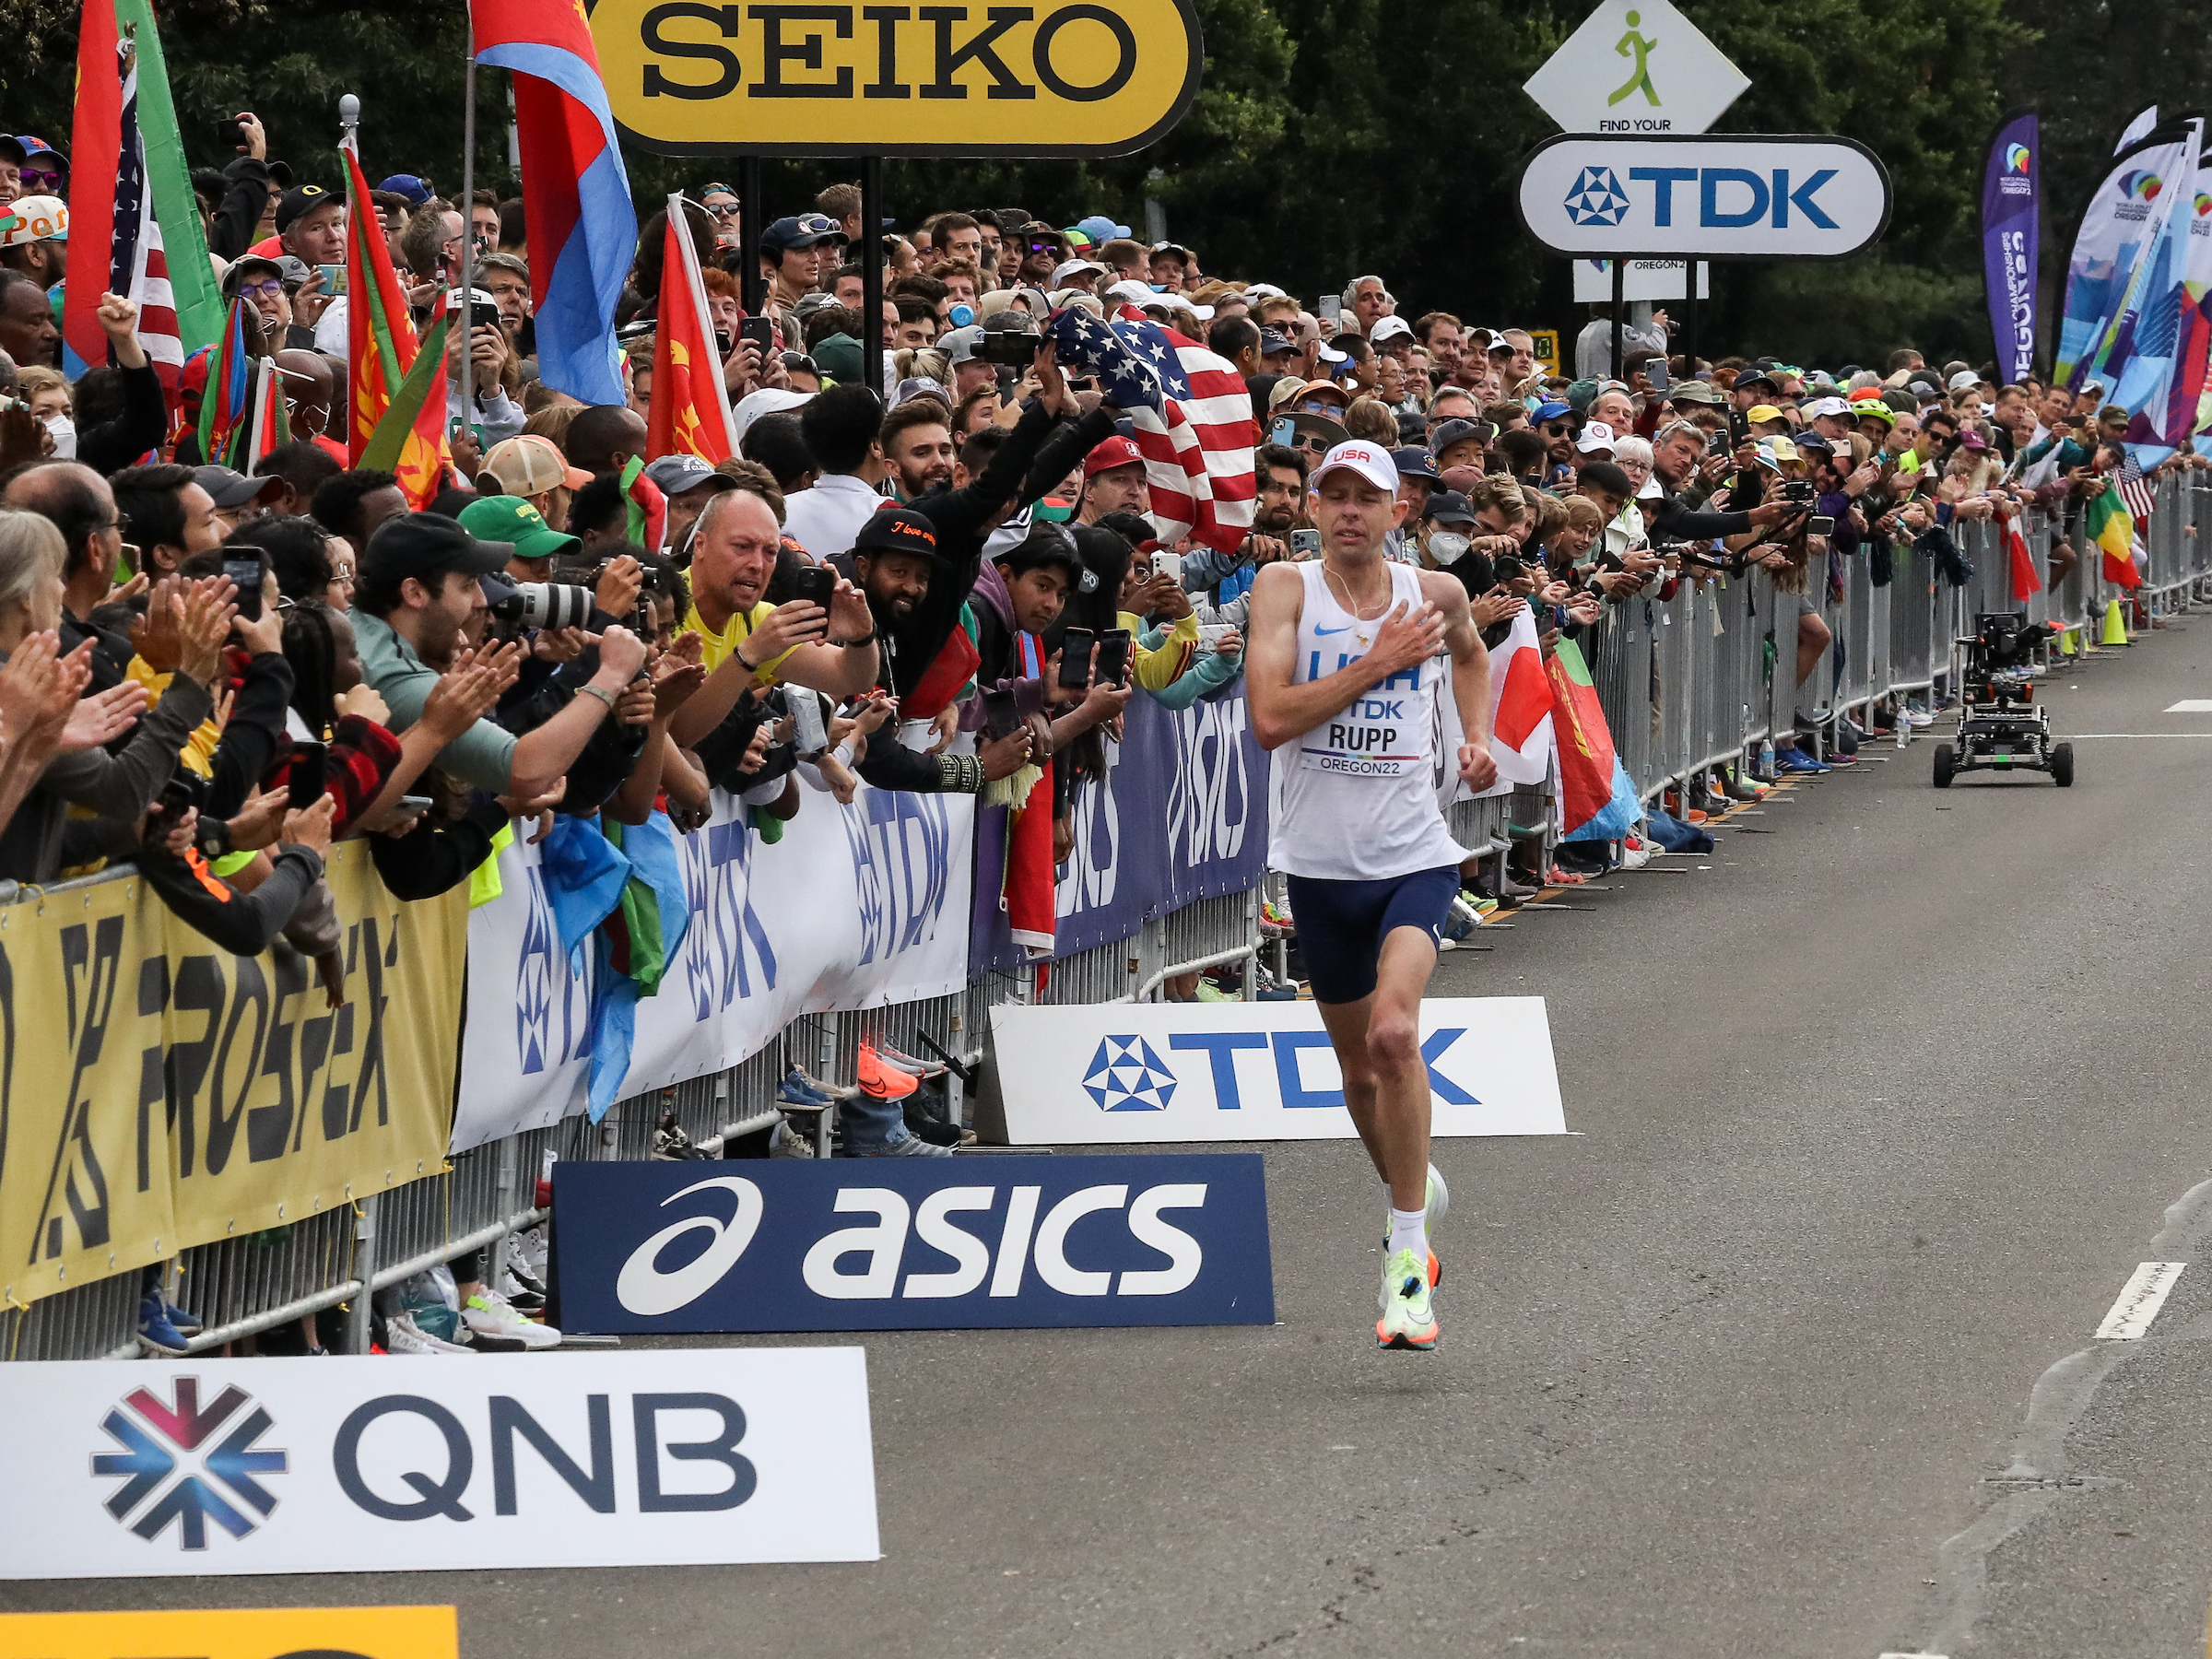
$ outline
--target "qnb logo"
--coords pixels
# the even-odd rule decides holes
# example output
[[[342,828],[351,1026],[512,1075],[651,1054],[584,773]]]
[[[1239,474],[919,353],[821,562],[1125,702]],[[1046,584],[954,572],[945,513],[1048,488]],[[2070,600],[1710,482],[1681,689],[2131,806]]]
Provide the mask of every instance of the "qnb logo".
[[[273,1427],[270,1415],[238,1386],[229,1386],[203,1409],[196,1377],[180,1377],[175,1381],[173,1403],[164,1403],[150,1388],[136,1389],[103,1418],[101,1429],[125,1450],[94,1454],[93,1476],[124,1481],[104,1502],[110,1514],[149,1543],[176,1520],[182,1549],[194,1552],[207,1547],[207,1524],[211,1520],[234,1538],[244,1538],[276,1508],[277,1499],[257,1477],[288,1473],[288,1454],[281,1450],[255,1450],[255,1442]]]
[[[1609,228],[1621,224],[1631,204],[1613,170],[1603,166],[1583,166],[1564,199],[1564,205],[1573,225]]]
[[[1178,1084],[1175,1076],[1140,1035],[1109,1035],[1100,1041],[1082,1082],[1086,1093],[1104,1112],[1166,1112]]]

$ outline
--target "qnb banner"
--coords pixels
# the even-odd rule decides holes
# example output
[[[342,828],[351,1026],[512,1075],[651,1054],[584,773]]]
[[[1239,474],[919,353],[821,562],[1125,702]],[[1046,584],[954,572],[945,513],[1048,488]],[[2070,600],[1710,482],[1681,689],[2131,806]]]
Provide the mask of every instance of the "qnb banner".
[[[1357,1135],[1342,1092],[1342,1078],[1315,1004],[1303,1002],[1177,1005],[1000,1006],[992,1010],[993,1038],[977,1119],[979,1135],[1017,1144],[1128,1144],[1340,1138]],[[1421,1003],[1419,1041],[1431,1088],[1432,1130],[1436,1135],[1557,1135],[1566,1130],[1543,998],[1431,998]]]
[[[2033,373],[2037,341],[2036,286],[2039,269],[2039,198],[2041,162],[2038,116],[2032,110],[2008,114],[1993,138],[1985,166],[1981,201],[1986,294],[2001,382],[2019,382]]]
[[[343,930],[344,1006],[332,1009],[312,963],[288,948],[245,959],[229,955],[173,914],[141,881],[114,881],[8,910],[0,937],[0,1305],[30,1300],[176,1254],[181,1248],[276,1228],[437,1171],[441,1161],[458,1024],[465,898],[458,892],[414,904],[394,900],[375,873],[365,842],[333,847],[324,874]]]
[[[0,1578],[139,1577],[877,1559],[879,1556],[865,1357],[859,1348],[488,1356],[466,1366],[397,1363],[375,1357],[0,1365],[0,1419],[39,1430],[9,1435],[0,1452]]]
[[[753,1162],[735,1173],[700,1178],[700,1163],[562,1161],[554,1167],[560,1312],[567,1329],[621,1334],[1272,1324],[1275,1318],[1262,1160],[1256,1154],[921,1159],[868,1165]]]
[[[966,984],[973,797],[877,791],[864,785],[849,806],[815,793],[779,842],[763,842],[736,799],[717,792],[712,818],[700,832],[677,838],[690,922],[656,994],[637,1002],[634,1039],[621,1095],[633,1095],[735,1065],[759,1051],[791,1020],[807,1013],[871,1007],[954,992]],[[468,924],[470,1007],[452,1147],[455,1152],[528,1128],[548,1126],[583,1105],[594,1042],[591,951],[564,952],[539,849],[517,843],[500,853],[501,897],[474,911]]]
[[[1134,936],[1148,920],[1199,900],[1251,889],[1265,876],[1270,791],[1268,758],[1252,735],[1247,702],[1231,692],[1171,712],[1141,695],[1127,707],[1122,741],[1106,740],[1104,776],[1075,797],[1073,854],[1058,872],[1053,955],[1061,957]],[[979,818],[976,869],[984,873],[976,888],[971,952],[976,971],[1010,971],[1027,959],[1011,940],[999,901],[999,873],[1004,868],[1006,812],[992,809]]]

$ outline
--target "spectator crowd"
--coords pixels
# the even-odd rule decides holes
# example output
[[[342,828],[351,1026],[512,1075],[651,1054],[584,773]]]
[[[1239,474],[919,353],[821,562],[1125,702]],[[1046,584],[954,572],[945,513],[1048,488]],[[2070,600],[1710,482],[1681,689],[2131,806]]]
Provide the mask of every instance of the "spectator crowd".
[[[1255,568],[1312,555],[1306,480],[1334,446],[1356,441],[1391,450],[1405,510],[1390,554],[1457,576],[1493,649],[1528,616],[1547,653],[1564,637],[1597,654],[1606,609],[1701,582],[1757,582],[1777,595],[1779,672],[1795,671],[1802,727],[1829,742],[1780,745],[1779,771],[1847,765],[1864,729],[1827,706],[1822,686],[1851,559],[1870,559],[1880,582],[1900,543],[1945,559],[1955,524],[2037,507],[2069,515],[2115,482],[2126,411],[1906,348],[1827,371],[1761,358],[1686,358],[1663,310],[1624,335],[1595,315],[1556,372],[1525,330],[1403,312],[1382,275],[1361,274],[1313,305],[1252,274],[1209,275],[1197,247],[1141,241],[1103,216],[1056,226],[1023,209],[940,210],[894,234],[863,228],[858,189],[833,183],[804,212],[759,226],[758,314],[746,312],[736,194],[706,181],[686,201],[741,454],[715,465],[647,445],[665,218],[644,225],[619,333],[627,402],[585,407],[538,378],[524,205],[486,192],[457,201],[415,175],[385,177],[370,199],[421,326],[469,268],[486,322],[451,341],[451,473],[426,510],[413,511],[394,475],[354,466],[345,442],[347,328],[327,272],[345,259],[345,198],[335,167],[285,169],[249,113],[236,161],[193,176],[224,298],[247,300],[281,383],[291,438],[241,475],[198,454],[194,362],[171,407],[124,298],[100,304],[110,359],[65,379],[57,324],[68,160],[35,138],[0,139],[0,877],[33,885],[131,860],[170,906],[229,951],[258,952],[281,935],[344,994],[324,858],[334,840],[360,837],[392,893],[415,901],[466,883],[503,834],[620,833],[664,814],[677,833],[699,830],[723,790],[766,840],[866,784],[1048,810],[1060,858],[1133,697],[1179,708],[1234,688]],[[1159,324],[1231,367],[1251,399],[1253,524],[1231,550],[1158,534],[1146,458],[1128,414],[1045,331],[1066,311]],[[936,1155],[959,1136],[913,1134],[891,1089],[848,1102],[842,1148],[852,1155]],[[1477,902],[1511,905],[1538,881],[1604,867],[1597,851],[1469,870]],[[1684,782],[1685,811],[1764,786],[1726,767]],[[882,385],[865,383],[863,341],[873,327],[886,357]],[[867,261],[881,262],[882,313],[863,313]],[[1870,712],[1868,725],[1929,717],[1900,701]],[[2055,594],[2074,556],[2061,547],[2045,575]]]

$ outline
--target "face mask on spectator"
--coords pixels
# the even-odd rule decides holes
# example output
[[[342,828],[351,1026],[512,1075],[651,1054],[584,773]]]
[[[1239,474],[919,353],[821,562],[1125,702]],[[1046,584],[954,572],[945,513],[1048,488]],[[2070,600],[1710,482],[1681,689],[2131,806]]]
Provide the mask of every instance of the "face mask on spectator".
[[[55,415],[46,418],[44,425],[53,445],[53,453],[56,458],[74,458],[76,454],[76,432],[73,419],[67,415]]]

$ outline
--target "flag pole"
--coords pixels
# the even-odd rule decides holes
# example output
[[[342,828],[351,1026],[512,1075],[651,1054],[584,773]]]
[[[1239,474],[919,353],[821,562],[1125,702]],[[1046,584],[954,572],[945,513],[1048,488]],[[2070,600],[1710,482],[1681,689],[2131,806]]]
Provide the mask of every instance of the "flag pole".
[[[883,264],[879,229],[882,206],[882,158],[877,154],[862,158],[862,247],[858,251],[863,267],[864,319],[861,359],[865,382],[880,396],[884,392],[882,328]]]
[[[460,399],[463,419],[473,430],[474,398],[473,375],[473,319],[471,309],[474,288],[474,194],[477,88],[476,65],[473,39],[465,86],[463,179],[461,209],[464,221],[462,268]]]
[[[341,96],[337,105],[341,129],[339,147],[359,158],[358,128],[361,103],[356,95],[348,93]]]

